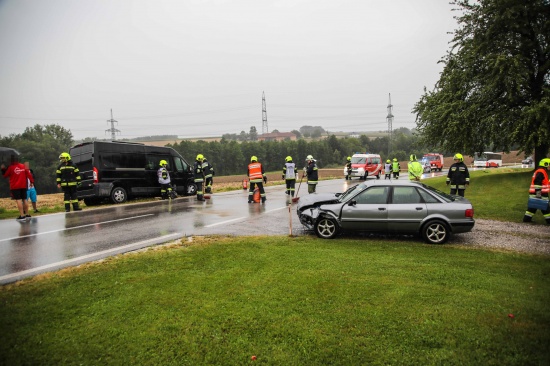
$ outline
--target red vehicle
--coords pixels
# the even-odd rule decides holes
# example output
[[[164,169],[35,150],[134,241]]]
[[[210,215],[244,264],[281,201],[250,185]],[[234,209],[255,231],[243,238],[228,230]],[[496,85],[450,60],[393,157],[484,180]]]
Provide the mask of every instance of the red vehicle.
[[[436,153],[428,153],[423,155],[422,162],[425,167],[429,167],[431,171],[442,171],[444,164],[444,159],[442,154]]]
[[[368,176],[374,176],[378,179],[380,179],[380,175],[382,174],[383,168],[380,155],[376,154],[362,153],[357,153],[352,156],[351,162],[352,166],[351,178],[358,177],[361,179],[366,180]],[[347,170],[348,169],[344,168],[344,175],[347,175]]]

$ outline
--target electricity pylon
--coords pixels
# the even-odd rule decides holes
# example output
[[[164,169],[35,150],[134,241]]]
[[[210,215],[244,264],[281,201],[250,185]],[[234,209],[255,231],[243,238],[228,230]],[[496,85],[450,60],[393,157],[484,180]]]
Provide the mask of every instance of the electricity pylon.
[[[389,100],[387,108],[388,113],[387,117],[388,127],[388,138],[389,136],[388,145],[388,158],[389,158],[392,148],[392,137],[393,133],[392,128],[393,119],[394,117],[392,113],[393,106],[391,103],[391,92],[389,95]]]
[[[267,116],[266,109],[265,92],[263,92],[262,97],[262,134],[265,134],[269,132],[268,127]]]
[[[113,113],[111,108],[111,119],[106,121],[109,123],[111,123],[111,128],[104,131],[107,132],[111,132],[111,138],[113,141],[116,140],[116,133],[121,133],[121,131],[117,129],[115,129],[114,125],[115,121],[117,123],[119,122],[113,119]]]

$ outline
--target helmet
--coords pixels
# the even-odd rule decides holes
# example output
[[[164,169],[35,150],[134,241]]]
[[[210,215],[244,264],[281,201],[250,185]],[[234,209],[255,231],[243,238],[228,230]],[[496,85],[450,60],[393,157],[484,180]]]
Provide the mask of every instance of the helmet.
[[[204,158],[205,157],[201,154],[198,154],[196,158],[197,161],[202,161]]]
[[[456,153],[453,158],[455,160],[460,160],[458,161],[463,162],[463,155],[459,153]]]
[[[546,158],[542,159],[539,163],[539,166],[548,167],[550,166],[550,158]]]
[[[292,157],[291,156],[287,156],[285,159],[286,162],[288,162],[292,161]]]
[[[252,156],[250,160],[252,162],[257,162],[258,160],[259,159],[255,156]]]
[[[348,156],[347,159],[347,161],[351,161],[351,157]]]
[[[308,155],[306,159],[307,160],[314,160],[312,155]]]
[[[410,161],[414,161],[417,160],[416,155],[415,154],[411,154],[410,157]]]
[[[397,159],[395,158],[392,159],[394,160],[392,161],[397,162]]]
[[[390,159],[389,159],[385,162],[390,163],[391,163]]]
[[[165,160],[160,160],[159,165],[162,167],[167,165],[167,161]]]
[[[64,152],[59,155],[59,160],[62,161],[67,161],[71,160],[71,158],[69,154],[65,152]]]

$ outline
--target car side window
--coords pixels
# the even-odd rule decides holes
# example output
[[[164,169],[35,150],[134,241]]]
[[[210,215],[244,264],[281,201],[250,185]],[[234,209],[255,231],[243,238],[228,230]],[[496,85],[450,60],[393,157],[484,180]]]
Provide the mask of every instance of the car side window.
[[[372,187],[365,190],[359,194],[354,198],[357,204],[383,204],[387,203],[388,193],[388,187],[384,187],[380,186],[381,187]]]
[[[394,187],[393,192],[392,204],[413,204],[422,203],[423,201],[420,195],[415,187]]]
[[[441,202],[427,192],[421,189],[418,189],[418,191],[420,195],[425,203],[439,203]]]

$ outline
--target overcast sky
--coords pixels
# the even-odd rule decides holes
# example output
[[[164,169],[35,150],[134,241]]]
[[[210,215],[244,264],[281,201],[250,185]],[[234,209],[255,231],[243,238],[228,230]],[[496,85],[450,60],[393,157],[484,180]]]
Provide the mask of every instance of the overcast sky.
[[[122,138],[167,134],[184,137],[217,136],[227,133],[249,132],[251,125],[262,133],[262,93],[265,92],[268,129],[286,132],[305,125],[320,126],[329,131],[370,131],[387,130],[387,107],[390,92],[394,116],[393,127],[415,128],[415,116],[410,112],[426,87],[431,91],[443,67],[438,62],[449,48],[450,34],[457,26],[447,0],[59,0],[0,0],[0,135],[21,134],[27,126],[57,124],[71,130],[76,139],[87,137],[109,138],[111,108]]]

